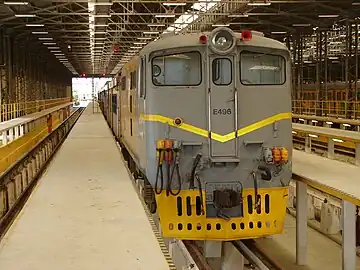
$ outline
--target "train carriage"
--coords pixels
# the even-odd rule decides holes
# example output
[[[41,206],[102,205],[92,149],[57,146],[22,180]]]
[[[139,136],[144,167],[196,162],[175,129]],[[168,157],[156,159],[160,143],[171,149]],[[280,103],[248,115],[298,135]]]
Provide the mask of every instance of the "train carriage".
[[[148,44],[137,56],[124,65],[119,75],[121,86],[119,92],[120,141],[125,156],[134,175],[145,179],[145,200],[152,212],[158,211],[164,236],[181,239],[226,240],[251,238],[278,233],[282,231],[286,209],[289,182],[291,178],[291,158],[292,144],[291,121],[291,67],[289,50],[280,42],[264,37],[261,33],[246,31],[235,33],[227,28],[219,27],[211,32],[166,36]]]

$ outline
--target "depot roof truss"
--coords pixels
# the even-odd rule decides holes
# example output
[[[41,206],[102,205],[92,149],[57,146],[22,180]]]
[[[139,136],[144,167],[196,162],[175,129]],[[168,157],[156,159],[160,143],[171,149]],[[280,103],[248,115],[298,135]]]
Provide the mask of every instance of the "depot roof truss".
[[[142,1],[132,0],[119,1],[101,0],[94,2],[90,2],[84,0],[74,1],[52,1],[36,0],[27,2],[23,0],[16,4],[0,4],[0,23],[20,38],[30,37],[31,42],[48,47],[49,51],[74,74],[116,74],[127,59],[136,53],[149,42],[157,38],[163,33],[170,32],[181,33],[185,32],[210,30],[219,25],[225,25],[236,31],[244,29],[251,29],[261,31],[270,36],[283,40],[294,34],[300,33],[309,38],[314,32],[325,29],[333,31],[339,28],[344,21],[355,20],[360,10],[360,4],[352,0],[329,0],[325,1],[303,0],[274,0],[208,1],[186,0],[168,1],[146,0]],[[304,48],[304,54],[311,53],[311,49]],[[310,38],[311,42],[316,42],[316,38]],[[334,22],[338,23],[334,29]]]

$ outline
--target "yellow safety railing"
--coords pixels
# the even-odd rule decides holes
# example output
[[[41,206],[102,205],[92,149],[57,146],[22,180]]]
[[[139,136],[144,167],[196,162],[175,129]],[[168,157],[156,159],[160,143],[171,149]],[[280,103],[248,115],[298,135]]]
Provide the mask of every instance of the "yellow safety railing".
[[[298,114],[306,114],[326,116],[337,116],[347,118],[360,118],[360,101],[340,101],[330,100],[326,101],[306,100],[292,100],[293,113]]]
[[[44,100],[30,101],[14,103],[7,104],[3,104],[1,107],[0,118],[0,122],[6,121],[20,117],[29,114],[42,111],[43,110],[63,104],[64,104],[71,101],[71,98],[67,97],[66,98],[48,99]]]

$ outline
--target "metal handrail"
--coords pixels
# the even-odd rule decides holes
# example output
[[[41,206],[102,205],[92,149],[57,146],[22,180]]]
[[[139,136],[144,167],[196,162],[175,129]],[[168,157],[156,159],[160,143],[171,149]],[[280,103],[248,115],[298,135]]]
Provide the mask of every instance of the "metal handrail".
[[[19,117],[30,114],[35,112],[39,112],[46,109],[66,103],[71,101],[71,98],[67,97],[65,98],[47,99],[43,100],[31,101],[12,103],[6,104],[2,104],[0,108],[0,122],[7,121]]]

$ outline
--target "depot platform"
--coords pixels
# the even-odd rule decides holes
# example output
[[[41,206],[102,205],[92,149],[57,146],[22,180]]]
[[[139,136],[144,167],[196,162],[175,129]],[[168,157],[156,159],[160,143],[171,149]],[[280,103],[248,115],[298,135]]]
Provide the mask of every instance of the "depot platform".
[[[356,233],[355,228],[356,206],[360,206],[360,191],[359,182],[360,168],[357,166],[296,150],[293,150],[293,178],[297,181],[296,192],[296,219],[287,214],[283,233],[262,239],[257,240],[257,246],[267,254],[281,269],[304,270],[314,270],[323,269],[332,270],[341,269],[350,270],[360,269],[360,259],[356,254]],[[308,206],[308,202],[307,185],[342,200],[342,212],[343,217],[341,221],[342,225],[342,246],[332,240],[325,235],[308,226],[307,212]]]
[[[39,270],[43,269],[62,270],[84,269],[88,270],[111,269],[150,269],[159,270],[171,269],[171,264],[167,261],[150,224],[146,213],[131,181],[119,150],[111,133],[101,113],[94,113],[91,103],[83,113],[45,172],[28,201],[0,243],[0,269],[13,270]]]

